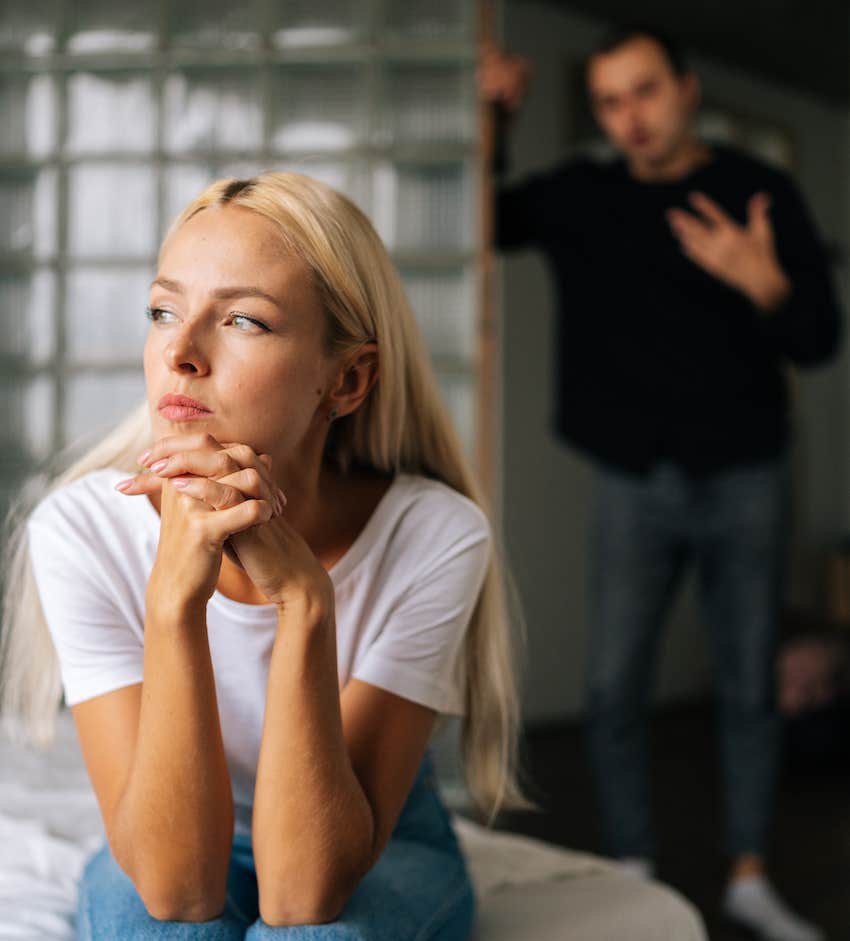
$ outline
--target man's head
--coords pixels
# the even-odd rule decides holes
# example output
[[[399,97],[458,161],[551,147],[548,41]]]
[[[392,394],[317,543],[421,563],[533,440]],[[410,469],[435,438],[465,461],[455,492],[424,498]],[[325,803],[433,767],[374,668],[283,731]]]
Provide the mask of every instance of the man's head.
[[[651,27],[635,25],[614,29],[598,45],[587,61],[586,80],[591,107],[598,123],[616,149],[623,153],[630,162],[649,168],[661,167],[674,158],[691,136],[693,116],[699,104],[699,82],[686,64],[677,46],[666,35]]]

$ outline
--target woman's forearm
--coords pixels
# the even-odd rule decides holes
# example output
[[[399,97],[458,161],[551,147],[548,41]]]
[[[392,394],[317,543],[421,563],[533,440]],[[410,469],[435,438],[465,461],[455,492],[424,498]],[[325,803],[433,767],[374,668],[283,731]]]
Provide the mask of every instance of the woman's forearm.
[[[313,923],[334,919],[370,863],[374,829],[372,810],[352,768],[343,739],[337,668],[334,617],[289,608],[279,615],[278,631],[271,658],[261,747],[255,787],[252,829],[262,917],[267,923],[278,925]]]
[[[171,920],[206,920],[222,912],[233,833],[233,800],[221,732],[204,609],[197,606],[149,606],[145,622],[144,677],[137,740],[129,780],[115,812],[111,836],[117,858],[128,873],[153,916]]]

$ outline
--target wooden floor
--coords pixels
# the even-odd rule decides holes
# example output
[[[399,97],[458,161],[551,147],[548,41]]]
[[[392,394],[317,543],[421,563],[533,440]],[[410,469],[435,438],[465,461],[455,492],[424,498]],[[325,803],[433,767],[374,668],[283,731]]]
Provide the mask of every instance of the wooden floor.
[[[663,711],[652,720],[652,762],[653,794],[659,845],[658,876],[690,898],[702,911],[712,941],[751,941],[752,934],[729,923],[719,910],[727,863],[722,846],[723,824],[711,708],[703,705]],[[828,941],[850,940],[850,762],[833,760],[828,763],[791,760],[798,752],[788,746],[777,797],[777,807],[768,858],[770,876],[784,897],[799,913],[816,922],[827,934]],[[523,745],[532,798],[543,808],[540,814],[503,814],[496,825],[576,849],[599,853],[603,852],[581,728],[577,723],[528,729]]]

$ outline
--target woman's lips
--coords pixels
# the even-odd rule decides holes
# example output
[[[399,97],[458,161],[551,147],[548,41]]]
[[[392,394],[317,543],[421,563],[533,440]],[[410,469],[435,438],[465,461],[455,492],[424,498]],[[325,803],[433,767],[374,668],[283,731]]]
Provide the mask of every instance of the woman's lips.
[[[167,420],[178,422],[201,419],[212,414],[211,410],[205,406],[202,402],[182,393],[171,392],[162,396],[158,405],[159,413]]]
[[[159,413],[166,419],[172,421],[183,421],[204,418],[210,416],[212,412],[202,409],[193,407],[177,405],[169,405],[159,409]]]

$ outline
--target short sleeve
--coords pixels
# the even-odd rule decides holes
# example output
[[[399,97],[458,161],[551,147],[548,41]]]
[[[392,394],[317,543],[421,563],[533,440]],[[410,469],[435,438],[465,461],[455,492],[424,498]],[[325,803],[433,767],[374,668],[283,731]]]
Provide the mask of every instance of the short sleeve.
[[[465,525],[462,532],[440,547],[431,546],[424,554],[427,561],[415,574],[351,675],[442,713],[460,715],[464,713],[465,677],[464,639],[486,575],[491,553],[491,536],[486,517],[476,509],[475,515],[467,514],[472,525]]]
[[[44,615],[58,656],[66,702],[69,706],[119,688],[141,682],[143,678],[143,643],[133,630],[110,589],[108,565],[98,557],[94,547],[62,520],[60,525],[50,525],[36,515],[27,522],[30,560]]]

